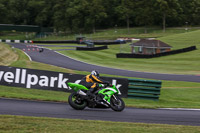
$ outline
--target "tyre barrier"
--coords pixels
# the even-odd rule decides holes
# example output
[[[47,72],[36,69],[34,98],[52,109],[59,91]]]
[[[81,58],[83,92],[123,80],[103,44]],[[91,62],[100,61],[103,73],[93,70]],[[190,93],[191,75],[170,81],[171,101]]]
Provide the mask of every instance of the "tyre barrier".
[[[171,51],[167,52],[160,53],[156,54],[147,55],[141,54],[134,54],[120,53],[116,54],[116,57],[119,58],[153,58],[158,57],[171,55],[176,54],[187,52],[192,51],[197,49],[196,46],[193,46],[189,47],[181,49]]]
[[[106,46],[102,46],[100,47],[76,47],[76,50],[89,51],[94,51],[108,49],[108,47]]]
[[[128,92],[127,97],[130,98],[138,99],[153,100],[159,100],[159,98],[162,82],[158,80],[149,80],[133,79],[128,79],[129,83],[128,88]]]
[[[8,40],[0,39],[0,42],[4,42],[9,43],[13,42],[14,43],[33,43],[32,40]]]

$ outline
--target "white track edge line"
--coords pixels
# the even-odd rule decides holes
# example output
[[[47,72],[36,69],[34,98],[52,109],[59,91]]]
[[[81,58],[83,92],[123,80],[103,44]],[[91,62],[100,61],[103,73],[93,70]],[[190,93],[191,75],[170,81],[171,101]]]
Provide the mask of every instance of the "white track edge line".
[[[32,61],[31,57],[25,52],[23,51],[29,59],[31,61]]]
[[[188,76],[185,74],[175,74],[161,73],[148,72],[138,71],[133,70],[135,71],[127,70],[125,71],[134,72],[139,72],[140,74],[140,72],[144,73],[155,74],[162,74],[169,75],[182,76]],[[78,60],[71,57],[65,55],[56,51],[53,51],[59,54],[74,60],[77,61],[87,64],[92,65],[99,66],[99,65],[87,63],[83,61]],[[111,68],[113,69],[119,70],[123,70],[125,69]],[[110,68],[112,67],[102,66],[101,66],[100,67]],[[192,76],[197,76],[195,75],[189,75]],[[47,49],[51,50],[52,49],[46,48]]]
[[[171,110],[184,111],[200,111],[200,109],[196,109],[188,108],[157,108],[160,109],[167,110]]]

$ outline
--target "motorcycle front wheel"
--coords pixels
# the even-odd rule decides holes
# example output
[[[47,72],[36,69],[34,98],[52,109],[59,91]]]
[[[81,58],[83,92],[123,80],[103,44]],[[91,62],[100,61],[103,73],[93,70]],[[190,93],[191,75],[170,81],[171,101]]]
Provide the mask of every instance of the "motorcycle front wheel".
[[[76,109],[77,110],[82,110],[87,106],[87,102],[86,101],[81,99],[80,95],[75,92],[71,94],[70,95],[68,98],[68,102],[72,108]]]
[[[112,110],[117,111],[119,112],[124,110],[125,106],[125,104],[123,100],[117,96],[113,95],[111,98],[110,102],[110,106]]]

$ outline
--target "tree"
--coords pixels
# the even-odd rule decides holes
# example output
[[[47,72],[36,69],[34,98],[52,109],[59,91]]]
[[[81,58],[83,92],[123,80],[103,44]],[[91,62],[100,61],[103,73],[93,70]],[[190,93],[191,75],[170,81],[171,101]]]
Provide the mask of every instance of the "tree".
[[[200,0],[55,0],[0,0],[0,17],[1,15],[0,23],[20,24],[37,25],[45,27],[53,27],[60,31],[71,31],[71,33],[91,32],[95,32],[97,28],[105,28],[117,26],[125,27],[126,25],[128,32],[131,25],[138,26],[145,26],[145,33],[147,32],[146,27],[152,25],[162,25],[163,31],[164,33],[167,26],[182,26],[186,24],[186,22],[191,25],[200,25]]]
[[[7,12],[6,8],[7,2],[7,0],[0,0],[0,16],[4,16],[0,19],[0,23],[8,23],[7,14],[6,16]]]
[[[154,21],[154,12],[155,8],[154,10],[153,6],[155,2],[155,0],[142,1],[138,1],[136,0],[135,8],[136,16],[135,18],[136,24],[140,25],[144,25],[145,26],[145,33],[147,33],[147,28],[146,28],[148,25],[152,25]]]
[[[105,8],[103,7],[102,0],[88,0],[89,4],[88,8],[87,9],[89,14],[87,15],[85,23],[87,24],[85,25],[90,25],[92,27],[93,31],[94,34],[96,31],[96,25],[100,23],[101,23],[101,21],[107,17],[107,13],[105,12]]]
[[[8,12],[9,16],[8,14],[8,19],[14,24],[27,24],[27,23],[29,16],[29,12],[27,10],[27,5],[29,0],[10,0],[8,3],[7,8]]]
[[[182,9],[181,8],[179,3],[178,0],[156,0],[155,7],[157,10],[158,12],[159,10],[158,16],[161,12],[162,19],[163,31],[164,33],[166,29],[166,19],[167,17],[176,16],[178,15],[178,10]]]
[[[124,22],[123,18],[121,21],[120,16],[116,10],[116,6],[117,7],[120,5],[121,1],[122,0],[102,0],[102,5],[105,9],[105,11],[107,15],[106,19],[105,19],[102,21],[100,26],[102,27],[100,28],[106,28],[110,27],[108,28],[115,26],[115,25],[124,26]],[[123,23],[120,22],[123,21]]]
[[[27,19],[27,24],[30,25],[35,25],[40,24],[38,21],[38,19],[35,19],[39,17],[40,13],[43,9],[45,5],[45,1],[43,0],[36,1],[34,0],[29,0],[27,4],[27,11],[29,15]]]
[[[85,12],[87,12],[88,4],[87,0],[73,0],[69,3],[69,7],[66,10],[66,14],[68,23],[71,30],[72,33],[72,31],[81,33],[81,30],[84,29],[85,19],[85,17],[89,14]]]
[[[119,19],[126,20],[127,30],[128,28],[128,32],[129,34],[130,24],[130,17],[133,16],[134,12],[133,8],[134,10],[134,1],[130,0],[121,0],[121,4],[120,5],[116,7],[116,12],[118,13]]]
[[[35,19],[37,20],[35,20],[36,24],[37,24],[44,27],[49,27],[53,26],[53,18],[54,12],[53,8],[56,3],[56,1],[52,0],[41,0],[43,1],[41,7],[40,11],[36,17]]]
[[[57,31],[61,30],[65,31],[69,28],[67,27],[70,27],[71,23],[69,23],[69,21],[67,17],[67,11],[69,3],[69,2],[64,1],[66,0],[58,0],[56,4],[55,4],[53,8],[54,12],[53,17],[53,24]]]
[[[181,21],[182,23],[180,24],[185,25],[186,23],[186,22],[191,24],[192,25],[199,25],[200,23],[200,15],[199,17],[200,11],[200,0],[189,0],[187,1],[183,0],[179,0],[180,5],[183,11],[181,15],[182,21]]]

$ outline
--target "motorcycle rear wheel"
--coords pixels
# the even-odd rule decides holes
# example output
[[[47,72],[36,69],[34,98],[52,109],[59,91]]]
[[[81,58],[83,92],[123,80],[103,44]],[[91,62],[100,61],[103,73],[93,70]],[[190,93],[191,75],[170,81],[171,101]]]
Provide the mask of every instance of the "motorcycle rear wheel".
[[[112,110],[117,111],[119,112],[124,110],[125,106],[125,103],[124,102],[120,97],[116,96],[112,96],[110,102],[110,106]]]
[[[82,110],[87,106],[87,102],[85,100],[81,100],[80,95],[75,92],[71,94],[70,95],[68,98],[68,102],[71,107],[77,110]]]

